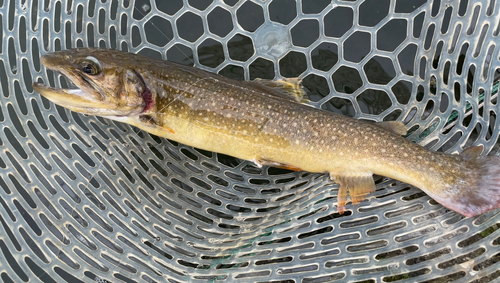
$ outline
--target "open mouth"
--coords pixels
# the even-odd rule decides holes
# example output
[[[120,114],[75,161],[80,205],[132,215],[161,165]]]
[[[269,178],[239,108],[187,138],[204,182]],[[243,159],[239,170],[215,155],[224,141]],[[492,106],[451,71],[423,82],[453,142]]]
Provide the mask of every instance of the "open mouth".
[[[110,111],[104,109],[112,109],[112,105],[106,105],[101,94],[93,83],[83,76],[76,72],[65,72],[61,70],[56,70],[64,78],[60,80],[61,84],[61,88],[51,86],[36,82],[33,85],[34,90],[49,100],[56,104],[77,112],[81,112],[87,114],[103,114]]]
[[[65,75],[61,73],[60,75],[63,79],[61,81],[61,88],[66,89],[74,90],[75,89],[80,89],[74,82]]]
[[[43,56],[41,60],[43,65],[49,69],[59,73],[60,87],[54,87],[37,82],[33,83],[34,90],[47,99],[56,104],[74,111],[91,115],[108,116],[123,116],[142,113],[152,108],[154,101],[152,93],[145,85],[140,74],[132,74],[141,80],[142,85],[142,89],[137,87],[135,83],[120,85],[121,89],[111,91],[107,93],[111,79],[106,79],[101,76],[92,76],[93,74],[86,72],[91,70],[85,70],[80,63],[77,64],[63,56],[55,53]],[[129,93],[123,90],[130,90],[131,95],[124,95]],[[135,93],[139,89],[143,92],[141,93]]]

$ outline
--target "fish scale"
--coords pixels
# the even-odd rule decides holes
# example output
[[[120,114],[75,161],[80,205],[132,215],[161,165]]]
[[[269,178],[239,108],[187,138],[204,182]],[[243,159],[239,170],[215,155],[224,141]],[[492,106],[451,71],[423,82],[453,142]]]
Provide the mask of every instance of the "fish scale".
[[[96,114],[130,124],[159,136],[202,149],[254,161],[258,166],[267,165],[297,170],[329,173],[332,179],[340,184],[337,200],[338,211],[342,213],[345,209],[348,192],[353,203],[358,203],[370,192],[375,190],[372,174],[383,175],[417,186],[441,204],[466,216],[475,216],[500,206],[500,157],[479,157],[483,147],[474,147],[465,151],[464,155],[450,155],[428,151],[419,145],[412,143],[399,136],[406,131],[400,122],[370,123],[314,108],[298,102],[302,96],[300,87],[291,81],[274,81],[240,82],[194,68],[165,61],[160,61],[120,51],[90,48],[83,48],[56,52],[42,57],[42,63],[49,68],[62,73],[78,86],[78,90],[57,89],[38,83],[33,85],[36,91],[55,103],[73,110],[87,114]]]

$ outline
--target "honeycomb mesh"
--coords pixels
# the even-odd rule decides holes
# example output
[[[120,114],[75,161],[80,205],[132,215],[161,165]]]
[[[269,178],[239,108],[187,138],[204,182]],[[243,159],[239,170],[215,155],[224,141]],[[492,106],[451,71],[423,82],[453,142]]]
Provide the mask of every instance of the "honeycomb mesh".
[[[252,163],[182,145],[103,118],[78,114],[57,106],[34,93],[31,85],[34,80],[64,87],[66,80],[40,66],[40,56],[49,52],[79,46],[97,46],[118,49],[179,62],[238,79],[300,77],[309,91],[312,106],[367,120],[401,120],[411,129],[407,138],[434,150],[456,153],[473,144],[486,146],[485,154],[498,155],[500,123],[496,121],[499,55],[498,40],[500,17],[498,1],[398,1],[272,0],[238,1],[234,0],[96,1],[0,0],[0,82],[2,94],[0,105],[0,278],[5,282],[343,282],[494,282],[500,275],[500,217],[497,210],[468,219],[437,204],[418,189],[390,179],[376,177],[377,191],[358,206],[348,205],[344,215],[336,213],[336,187],[325,175],[255,167]]]

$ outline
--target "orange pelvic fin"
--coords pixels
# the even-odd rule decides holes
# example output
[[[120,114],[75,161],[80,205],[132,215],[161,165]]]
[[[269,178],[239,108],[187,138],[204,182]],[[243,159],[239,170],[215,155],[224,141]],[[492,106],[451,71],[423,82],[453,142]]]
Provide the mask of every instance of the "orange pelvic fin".
[[[374,182],[373,178],[371,173],[367,173],[358,175],[349,175],[351,176],[338,175],[331,173],[330,177],[332,180],[340,185],[337,197],[337,208],[339,213],[342,214],[345,210],[345,206],[347,202],[347,196],[348,192],[353,204],[357,204],[364,200],[369,193],[374,192],[376,188]]]
[[[167,127],[163,126],[161,127],[163,128],[170,132],[170,133],[175,134],[175,132],[171,129]]]

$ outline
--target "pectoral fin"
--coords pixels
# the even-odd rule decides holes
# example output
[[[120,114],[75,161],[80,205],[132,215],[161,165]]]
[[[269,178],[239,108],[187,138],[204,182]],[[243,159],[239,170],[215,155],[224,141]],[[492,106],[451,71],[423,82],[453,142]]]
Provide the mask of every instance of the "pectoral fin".
[[[367,173],[358,175],[346,176],[339,176],[335,174],[331,173],[330,178],[335,182],[339,184],[340,186],[337,197],[337,208],[339,213],[342,214],[345,210],[345,206],[347,202],[347,195],[349,191],[349,193],[352,203],[356,204],[360,202],[370,193],[375,191],[376,187],[371,173]]]
[[[303,170],[299,168],[291,165],[285,164],[282,163],[269,160],[260,158],[261,159],[254,160],[254,162],[259,168],[265,165],[268,166],[284,169],[295,171],[301,171]]]

